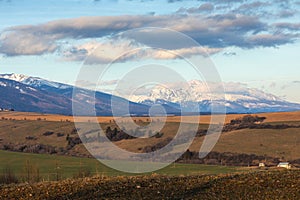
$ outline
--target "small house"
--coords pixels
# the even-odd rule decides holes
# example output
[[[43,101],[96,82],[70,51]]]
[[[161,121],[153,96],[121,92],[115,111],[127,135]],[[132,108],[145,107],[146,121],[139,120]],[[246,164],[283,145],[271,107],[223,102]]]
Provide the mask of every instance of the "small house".
[[[290,164],[287,162],[281,162],[276,166],[279,167],[289,169],[291,169],[291,164]]]
[[[263,163],[259,163],[259,167],[265,167],[265,164]]]

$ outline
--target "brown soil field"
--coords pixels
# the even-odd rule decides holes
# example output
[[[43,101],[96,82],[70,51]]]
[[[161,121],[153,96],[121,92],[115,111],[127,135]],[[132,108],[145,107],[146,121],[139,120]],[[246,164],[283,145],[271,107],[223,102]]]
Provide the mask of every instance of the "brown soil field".
[[[0,199],[79,199],[152,199],[209,199],[213,200],[224,199],[300,199],[300,190],[299,186],[300,170],[291,170],[289,171],[275,171],[252,173],[230,175],[210,176],[179,176],[169,177],[156,175],[148,176],[126,177],[98,177],[79,179],[71,179],[55,182],[44,182],[33,184],[23,184],[4,186],[0,187]]]

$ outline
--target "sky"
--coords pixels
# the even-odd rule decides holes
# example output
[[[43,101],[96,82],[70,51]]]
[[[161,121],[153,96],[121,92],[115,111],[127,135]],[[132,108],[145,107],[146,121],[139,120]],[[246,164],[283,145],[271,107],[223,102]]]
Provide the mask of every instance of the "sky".
[[[238,82],[276,95],[288,101],[300,103],[300,56],[300,0],[279,0],[267,1],[245,0],[163,0],[159,1],[149,0],[73,0],[49,1],[31,0],[0,0],[0,73],[16,73],[40,77],[70,84],[74,84],[82,67],[91,64],[97,64],[106,66],[112,61],[117,60],[105,78],[105,82],[113,84],[125,74],[134,65],[140,64],[155,63],[163,65],[171,65],[188,79],[198,79],[194,72],[187,70],[186,62],[177,55],[182,56],[188,60],[200,55],[210,59],[224,82]],[[139,48],[142,50],[123,56],[119,56]],[[177,35],[175,31],[187,37],[187,40]],[[165,50],[175,53],[167,54]],[[163,28],[150,31],[154,28]],[[144,49],[151,46],[153,49]],[[99,54],[95,55],[96,48]]]

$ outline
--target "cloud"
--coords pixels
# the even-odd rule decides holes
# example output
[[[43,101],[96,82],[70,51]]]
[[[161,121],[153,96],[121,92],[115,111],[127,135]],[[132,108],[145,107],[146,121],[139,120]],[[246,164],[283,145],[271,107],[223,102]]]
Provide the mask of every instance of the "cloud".
[[[77,80],[75,83],[75,84],[77,87],[86,88],[94,88],[96,84],[97,83],[93,83],[86,80]]]
[[[224,84],[224,88],[226,92],[231,93],[246,93],[248,91],[247,87],[248,89],[248,84],[237,82],[225,82],[227,83],[222,83]]]
[[[282,29],[286,29],[292,31],[298,31],[299,33],[300,29],[300,23],[295,23],[284,22],[280,23],[276,23],[273,25],[277,28]]]
[[[172,59],[184,57],[182,58],[188,58],[193,55],[211,55],[219,52],[223,50],[221,48],[217,48],[199,47],[192,47],[190,48],[183,48],[169,51],[161,50],[154,50],[151,56],[152,57],[158,59]]]
[[[104,42],[99,42],[95,41],[84,43],[80,45],[74,46],[69,49],[68,49],[63,53],[64,59],[71,61],[82,61],[87,58],[85,62],[90,64],[95,63],[109,63],[118,59],[119,62],[122,62],[130,58],[127,58],[132,54],[127,54],[135,49],[140,48],[138,44],[133,42],[129,40],[108,40]]]
[[[239,7],[237,10],[244,10],[255,9],[265,6],[271,5],[272,4],[265,2],[258,1],[254,2],[245,4],[243,4],[240,6]]]
[[[10,32],[1,36],[0,39],[1,43],[0,44],[0,52],[8,56],[23,55],[39,55],[47,53],[51,53],[58,49],[57,43],[56,45],[54,41],[56,39],[48,35],[39,35],[35,33],[25,32],[21,31],[19,32]]]
[[[276,82],[271,82],[269,86],[269,88],[276,88],[277,85]]]
[[[9,28],[8,31],[17,32],[31,33],[35,33],[39,35],[51,35],[57,38],[66,38],[66,37],[78,39],[83,38],[95,38],[100,37],[129,29],[138,28],[145,25],[149,26],[160,19],[165,21],[167,17],[165,16],[160,17],[146,16],[102,16],[100,17],[83,17],[71,19],[56,20],[44,24],[38,25],[17,26]]]
[[[271,20],[286,18],[295,16],[299,11],[295,8],[299,5],[297,3],[291,0],[281,1],[282,0],[267,1],[261,0],[263,1],[242,0],[238,1],[234,0],[213,0],[209,1],[204,0],[200,0],[201,2],[205,2],[210,4],[214,7],[215,13],[222,14],[239,14],[251,16],[255,16],[259,17],[263,20],[268,20],[273,21]],[[197,7],[191,7],[189,8],[180,8],[176,13],[187,13],[191,14],[196,13],[200,13],[202,10]]]
[[[201,55],[206,56],[220,52],[223,49],[219,48],[200,47],[194,46],[196,47],[170,49],[154,48],[150,48],[142,44],[129,40],[111,39],[104,42],[96,42],[98,41],[89,42],[76,46],[71,47],[71,48],[64,51],[63,56],[65,60],[72,61],[81,61],[85,60],[86,64],[102,64],[114,62],[124,62],[130,60],[153,59],[157,59],[161,60],[181,58],[188,58],[194,55]]]
[[[248,0],[203,0],[205,1],[214,2],[212,3],[219,4],[225,4],[238,3],[242,3]]]
[[[206,12],[210,12],[214,10],[214,5],[210,3],[205,3],[203,4],[202,4],[198,7],[186,8],[188,9],[184,8],[180,8],[177,12],[178,13],[195,13]]]
[[[117,80],[113,80],[101,81],[100,84],[102,86],[108,86],[115,85],[121,80],[115,79]]]
[[[7,56],[30,55],[38,55],[62,51],[64,56],[67,60],[82,59],[90,52],[95,45],[92,41],[101,38],[109,38],[120,32],[132,29],[147,27],[161,27],[175,30],[186,34],[206,48],[209,53],[215,53],[227,47],[233,47],[248,48],[277,46],[293,42],[298,36],[294,33],[300,30],[298,24],[283,23],[272,25],[261,21],[258,17],[239,14],[230,14],[207,15],[200,14],[188,15],[168,15],[152,16],[148,15],[136,16],[114,16],[84,17],[52,21],[44,24],[19,26],[11,27],[2,32],[0,39],[0,53]],[[124,39],[130,39],[131,43],[118,43],[121,53],[132,48],[133,43],[149,46],[155,46],[159,45],[166,49],[180,52],[189,55],[196,50],[189,43],[188,45],[180,42],[174,42],[174,37],[163,33],[155,35],[152,33],[148,34],[140,30]],[[71,40],[82,41],[81,44],[68,49],[64,46],[65,42]],[[112,43],[107,42],[102,44],[105,51],[110,51],[111,46],[117,46]],[[155,57],[170,57],[162,53],[158,55],[156,52]],[[198,8],[209,8],[209,3],[202,5]],[[120,53],[118,52],[111,52],[112,57]],[[109,60],[110,58],[101,57],[101,61]],[[287,30],[283,34],[281,30]],[[192,48],[189,50],[184,48]],[[109,55],[106,52],[105,56]]]
[[[105,87],[107,87],[115,85],[119,83],[121,81],[116,79],[117,80],[101,80],[98,82],[93,82],[86,80],[76,80],[75,85],[78,87],[92,89],[96,89],[94,88],[98,89],[101,88],[101,90],[107,89],[109,89]]]
[[[260,45],[270,47],[276,47],[276,46],[285,44],[293,42],[291,40],[293,37],[287,34],[272,35],[270,34],[260,34],[258,35],[254,35],[249,37],[248,39],[248,43],[252,44],[254,46]]]
[[[166,2],[170,3],[181,2],[184,0],[169,0]]]
[[[285,18],[292,17],[298,12],[294,10],[284,10],[282,11],[278,14],[280,18]]]
[[[238,55],[234,52],[226,52],[224,53],[223,54],[223,55],[228,56],[234,56]]]
[[[235,4],[231,9],[231,13],[241,14],[251,16],[255,16],[263,18],[266,18],[272,15],[268,9],[272,6],[272,4],[268,2],[256,1],[248,3]]]

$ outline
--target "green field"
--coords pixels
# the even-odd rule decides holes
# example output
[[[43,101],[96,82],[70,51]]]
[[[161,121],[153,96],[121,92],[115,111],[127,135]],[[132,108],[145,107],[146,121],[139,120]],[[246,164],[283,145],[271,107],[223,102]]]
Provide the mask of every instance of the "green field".
[[[83,158],[63,156],[40,154],[18,153],[16,152],[0,151],[0,172],[3,172],[4,169],[8,168],[12,169],[14,173],[18,176],[26,176],[26,170],[25,168],[28,164],[34,167],[39,169],[40,176],[45,180],[55,180],[57,174],[61,175],[61,178],[68,178],[72,177],[77,174],[81,171],[87,170],[91,172],[91,175],[118,176],[119,175],[136,175],[134,174],[126,174],[122,172],[117,171],[107,167],[95,159],[89,158]],[[214,166],[191,164],[179,164],[175,163],[165,168],[155,172],[155,173],[159,174],[168,175],[183,175],[206,174],[221,174],[232,173],[237,172],[242,170],[236,167]]]

